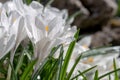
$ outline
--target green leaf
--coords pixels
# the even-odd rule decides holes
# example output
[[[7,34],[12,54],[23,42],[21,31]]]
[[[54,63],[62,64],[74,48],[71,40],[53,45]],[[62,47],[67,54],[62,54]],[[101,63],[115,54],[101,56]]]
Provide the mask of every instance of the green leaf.
[[[69,61],[71,57],[71,55],[73,51],[76,41],[72,41],[70,44],[66,54],[65,58],[61,72],[60,76],[60,80],[64,80],[66,75],[67,68],[69,63]]]
[[[29,75],[30,77],[32,70],[33,72],[33,67],[37,61],[38,60],[34,60],[30,63],[29,64],[26,68],[21,77],[20,80],[28,80]]]
[[[109,74],[109,80],[111,80],[111,76]]]
[[[10,54],[6,54],[5,56],[0,59],[0,73],[5,74],[7,74],[7,72],[4,68],[3,66],[4,62],[9,55]]]
[[[94,49],[83,52],[82,58],[93,56],[103,55],[112,53],[119,54],[119,50],[120,46],[115,46],[117,47],[112,47],[102,48]]]
[[[53,0],[49,0],[45,6],[46,7],[50,5],[55,1]]]
[[[60,80],[60,75],[62,67],[63,59],[63,52],[64,54],[63,45],[60,50],[60,55],[58,61],[58,69],[56,77],[56,80]]]
[[[83,78],[83,80],[87,80],[87,77],[80,71],[78,71],[81,75]]]
[[[76,12],[69,17],[68,18],[66,21],[66,23],[69,23],[71,19],[76,17],[81,14],[81,11],[78,11]]]
[[[120,0],[116,0],[118,5],[117,14],[115,15],[120,16]]]
[[[99,80],[98,77],[98,71],[97,69],[94,76],[94,80]]]
[[[99,79],[101,79],[111,74],[117,72],[115,71],[120,71],[120,68],[117,69],[112,71],[111,71],[107,73],[100,76]]]
[[[49,73],[47,74],[49,74],[47,78],[44,80],[52,80],[52,78],[54,78],[55,73],[54,75],[55,70],[58,65],[57,66],[58,61],[58,59],[53,65],[51,68]]]
[[[18,60],[18,63],[15,70],[15,73],[16,75],[22,65],[23,64],[24,54],[24,50]]]
[[[81,75],[81,73],[84,74],[95,68],[97,66],[94,66],[86,70],[84,70],[84,71],[77,75],[70,79],[73,80],[79,76]]]
[[[73,66],[68,75],[66,80],[70,80],[70,78],[75,68],[79,62],[82,56],[82,54],[80,54],[80,55],[76,60]]]
[[[32,1],[33,0],[25,0],[25,2],[29,5]]]
[[[114,77],[114,80],[119,80],[118,74],[116,70]],[[113,59],[114,70],[118,69],[117,68],[115,59]]]
[[[4,78],[0,78],[0,80],[7,80]]]
[[[74,36],[74,37],[76,40],[80,37],[79,36],[80,29],[78,29]]]
[[[16,76],[14,68],[9,59],[8,60],[9,64],[12,69],[12,74],[13,72],[12,76],[12,80],[19,80],[17,78],[17,74]]]

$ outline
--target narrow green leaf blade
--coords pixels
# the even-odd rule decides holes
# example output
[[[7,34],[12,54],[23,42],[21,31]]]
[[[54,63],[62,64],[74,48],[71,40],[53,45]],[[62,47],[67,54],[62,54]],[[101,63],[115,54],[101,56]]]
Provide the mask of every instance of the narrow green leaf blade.
[[[78,71],[81,75],[83,78],[83,80],[87,80],[87,77],[80,71]]]
[[[24,80],[28,79],[29,75],[30,77],[32,70],[33,72],[33,67],[37,61],[38,60],[33,60],[26,68],[21,77],[20,80]]]
[[[78,29],[74,36],[74,37],[76,40],[80,37],[79,36],[80,29]]]
[[[64,54],[63,45],[60,50],[60,55],[58,61],[59,62],[58,65],[58,69],[56,77],[56,80],[60,80],[60,75],[62,67],[63,59],[63,52]]]
[[[98,71],[97,69],[94,76],[94,80],[99,80],[98,77]]]
[[[101,79],[117,71],[120,71],[120,68],[117,69],[112,71],[111,71],[107,73],[100,76],[99,79]]]
[[[17,74],[18,71],[22,65],[22,64],[24,57],[24,50],[23,52],[19,58],[18,61],[18,63],[15,70],[15,74]]]
[[[117,71],[113,74],[116,74],[114,76],[114,80],[119,80],[118,74]],[[113,59],[114,70],[118,69],[117,68],[115,59]]]
[[[82,73],[83,75],[84,74],[95,68],[97,66],[94,66],[88,69],[83,71]],[[78,74],[79,75],[77,75],[70,79],[73,80],[82,74]]]
[[[64,80],[66,76],[66,73],[69,62],[70,58],[74,48],[76,41],[72,41],[69,46],[67,51],[63,65],[60,76],[60,80]]]
[[[74,64],[67,77],[67,80],[69,80],[75,68],[79,62],[82,56],[82,54],[80,54],[80,55],[76,60]]]

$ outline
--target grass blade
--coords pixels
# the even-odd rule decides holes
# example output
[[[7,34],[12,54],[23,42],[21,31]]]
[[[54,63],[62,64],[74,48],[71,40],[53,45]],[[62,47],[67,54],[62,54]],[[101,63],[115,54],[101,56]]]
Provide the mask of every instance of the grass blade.
[[[22,64],[24,57],[24,50],[23,52],[19,58],[18,61],[18,63],[15,70],[15,74],[17,74],[18,71],[22,65]]]
[[[88,69],[83,71],[82,74],[84,74],[95,68],[97,66],[94,66]],[[73,80],[79,76],[81,75],[81,73],[77,75],[74,77],[70,79]]]
[[[120,68],[117,69],[112,71],[111,71],[105,74],[100,76],[99,79],[101,79],[115,72],[120,71]]]
[[[86,76],[80,71],[78,71],[81,75],[83,78],[83,80],[87,80]]]
[[[33,1],[31,0],[25,0],[25,1],[27,4],[28,5]]]
[[[114,74],[116,74],[114,76],[114,80],[119,80],[118,74],[116,70]],[[115,59],[113,59],[114,70],[118,69],[117,68]]]
[[[101,48],[89,50],[85,52],[83,52],[82,58],[93,56],[103,55],[112,53],[119,54],[119,52],[120,46],[115,46],[117,47],[111,47],[105,48]]]
[[[58,69],[56,77],[56,80],[60,80],[60,73],[62,68],[63,58],[63,52],[64,54],[63,46],[62,46],[60,51],[60,55],[58,61],[59,62],[58,65]]]
[[[16,76],[14,68],[9,59],[8,60],[9,64],[12,70],[13,75],[10,76],[12,76],[12,80],[19,80],[17,78],[17,74]]]
[[[78,29],[74,36],[74,37],[76,40],[80,37],[79,36],[80,29]]]
[[[111,80],[111,76],[109,74],[109,80]]]
[[[60,80],[64,80],[66,76],[66,73],[69,62],[70,58],[74,48],[76,41],[72,41],[69,46],[66,54],[64,62],[62,68],[60,76]]]
[[[69,17],[68,18],[66,21],[66,23],[69,23],[70,22],[72,18],[74,18],[82,13],[80,12],[82,11],[78,11],[76,12]]]
[[[70,80],[70,78],[75,68],[79,62],[82,56],[82,54],[80,54],[80,55],[76,60],[74,64],[67,77],[67,80]]]
[[[98,77],[98,71],[97,69],[94,76],[94,80],[99,80]]]
[[[33,60],[26,68],[22,75],[20,80],[28,80],[28,78],[31,74],[32,70],[33,72],[33,67],[37,61],[38,60]]]

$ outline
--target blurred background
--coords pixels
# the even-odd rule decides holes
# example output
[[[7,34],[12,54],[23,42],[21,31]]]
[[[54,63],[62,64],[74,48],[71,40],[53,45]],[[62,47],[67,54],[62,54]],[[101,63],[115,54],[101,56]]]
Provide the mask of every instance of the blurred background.
[[[120,45],[120,0],[54,0],[52,4],[52,6],[56,7],[62,10],[63,9],[67,9],[69,13],[69,17],[70,16],[78,12],[80,12],[81,13],[77,16],[76,16],[74,21],[72,25],[77,25],[77,27],[81,29],[80,34],[81,36],[90,35],[92,36],[92,39],[91,48],[97,47],[110,46],[115,46]],[[50,0],[37,0],[39,1],[44,5]],[[9,0],[0,0],[0,2],[4,3],[5,2]]]

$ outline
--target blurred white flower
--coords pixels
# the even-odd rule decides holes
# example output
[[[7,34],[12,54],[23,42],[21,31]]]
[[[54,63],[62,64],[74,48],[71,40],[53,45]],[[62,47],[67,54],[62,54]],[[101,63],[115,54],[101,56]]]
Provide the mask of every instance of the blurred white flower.
[[[88,65],[93,66],[97,65],[97,67],[96,67],[99,72],[99,76],[111,71],[115,69],[114,68],[113,59],[115,59],[117,68],[120,68],[120,63],[118,57],[119,54],[117,52],[119,52],[118,50],[116,53],[109,52],[109,54],[95,56],[82,59],[81,62],[84,64]],[[109,75],[111,76],[111,80],[114,80],[114,75],[113,74]],[[115,50],[119,49],[119,47],[113,48],[114,47],[110,48]],[[108,77],[104,77],[106,78],[100,79],[103,80],[108,80]],[[102,50],[103,49],[99,50],[102,51]],[[93,80],[93,79],[94,78],[90,79]],[[106,53],[108,53],[107,51]],[[103,51],[104,53],[104,50]]]
[[[0,58],[2,58],[5,54],[6,56],[6,52],[7,54],[14,46],[16,41],[17,27],[16,28],[17,21],[12,24],[10,24],[11,22],[6,14],[6,11],[2,5],[0,8],[1,13],[0,11]]]
[[[20,43],[26,36],[24,21],[23,17],[21,15],[18,10],[14,9],[15,5],[12,1],[10,3],[10,1],[4,4],[1,4],[0,2],[0,27],[1,25],[0,34],[1,32],[0,37],[1,41],[0,42],[1,43],[0,47],[1,45],[0,50],[3,50],[1,51],[0,52],[0,54],[4,55],[0,57],[2,57],[12,49],[13,51],[14,52],[10,54],[13,55],[10,57],[14,57],[14,54],[16,50]]]
[[[71,56],[67,70],[68,74],[69,73],[73,66],[75,62],[79,55],[80,57],[81,53],[85,52],[85,51],[89,50],[89,48],[90,44],[89,44],[91,40],[90,36],[86,36],[88,37],[85,37],[76,43],[75,47],[74,48],[73,52]],[[80,71],[78,70],[83,71],[87,69],[93,67],[89,64],[85,64],[82,62],[80,60],[76,67],[71,77],[71,78],[77,75],[78,73],[79,75],[78,71]],[[67,51],[69,45],[68,45],[64,47],[64,58],[66,54],[65,54]],[[78,78],[79,80],[83,80],[82,76],[79,76]],[[90,77],[86,77],[89,79],[90,79]],[[86,75],[89,74],[88,72]],[[91,75],[93,74],[91,73],[90,73]],[[89,39],[88,40],[88,38],[89,38]],[[90,41],[89,42],[89,40],[90,40]],[[86,43],[85,44],[85,42],[86,42]],[[58,56],[58,55],[57,54],[57,56]],[[93,71],[92,70],[92,72],[93,72]]]
[[[14,0],[14,2],[15,2],[17,6],[18,5],[17,7],[23,16],[25,20],[26,26],[26,28],[25,26],[28,35],[30,39],[33,43],[35,46],[35,50],[36,50],[34,54],[34,55],[40,59],[39,61],[41,62],[48,54],[52,47],[61,43],[65,42],[65,40],[69,38],[69,41],[71,36],[72,38],[75,31],[76,33],[76,28],[72,28],[71,30],[70,26],[66,26],[65,21],[67,20],[65,19],[67,12],[66,14],[63,10],[64,14],[60,12],[61,11],[55,8],[49,7],[47,8],[46,6],[45,8],[39,3],[34,1],[29,5],[31,6],[28,6],[24,4],[23,4],[22,0]],[[68,33],[70,34],[67,34]]]
[[[73,36],[76,31],[76,27],[71,28],[70,26],[66,26],[65,23],[65,18],[64,20],[62,14],[61,16],[59,15],[60,16],[57,15],[52,13],[53,16],[49,17],[46,15],[51,15],[51,13],[47,12],[44,12],[42,16],[42,14],[38,15],[35,19],[35,26],[39,29],[37,29],[39,34],[39,38],[35,45],[37,49],[36,48],[35,56],[39,58],[39,63],[43,61],[45,58],[46,57],[47,57],[49,53],[52,48],[53,47],[59,44],[64,43],[62,44],[67,44],[71,42],[73,40]]]
[[[28,6],[24,4],[23,4],[22,0],[14,0],[15,4],[16,4],[18,9],[23,16],[25,21],[26,27],[25,25],[26,31],[27,33],[34,46],[34,57],[39,59],[38,61],[37,68],[43,60],[47,57],[49,53],[52,48],[53,47],[59,44],[63,43],[66,51],[67,49],[69,44],[73,39],[74,41],[74,37],[73,37],[76,31],[77,31],[76,26],[71,27],[70,23],[71,23],[72,23],[73,18],[69,24],[68,22],[66,25],[66,21],[68,17],[68,15],[67,10],[63,10],[61,11],[58,9],[50,6],[44,7],[39,3],[35,1],[34,1]],[[89,47],[91,40],[91,39],[92,38],[88,37],[84,39],[83,39],[76,44],[75,49],[72,56],[69,66],[68,71],[68,73],[72,65],[70,64],[74,64],[75,60],[80,53],[89,49],[88,47]],[[54,57],[58,56],[60,54],[56,54]]]

